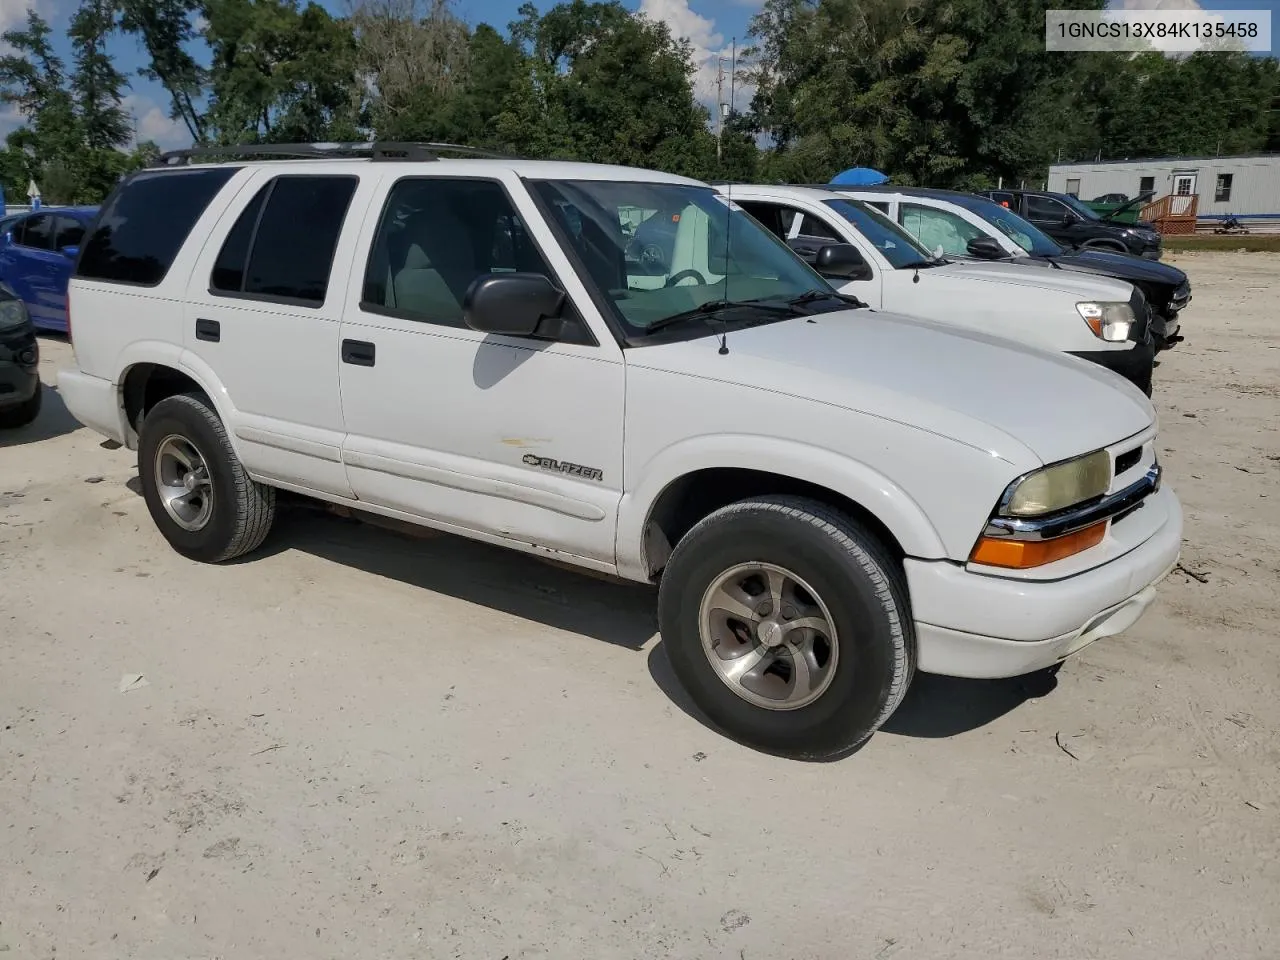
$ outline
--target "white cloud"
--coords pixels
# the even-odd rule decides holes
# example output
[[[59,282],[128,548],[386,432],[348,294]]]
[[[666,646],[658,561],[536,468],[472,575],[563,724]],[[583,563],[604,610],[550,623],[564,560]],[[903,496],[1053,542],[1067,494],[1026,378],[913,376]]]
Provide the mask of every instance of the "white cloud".
[[[724,80],[721,94],[724,102],[729,103],[731,86],[730,59],[734,48],[716,28],[715,20],[691,10],[688,0],[641,0],[639,12],[653,20],[666,23],[674,38],[687,40],[690,44],[692,60],[695,66],[694,91],[696,98],[712,112],[713,123],[717,107],[717,80],[720,58],[724,58]],[[753,91],[744,83],[742,60],[737,61],[736,80],[733,84],[733,107],[742,111],[750,102]],[[736,52],[740,55],[743,44],[739,41]],[[756,0],[744,0],[753,4]]]
[[[1126,13],[1141,11],[1192,11],[1206,13],[1206,20],[1222,22],[1223,18],[1205,10],[1199,0],[1107,0],[1107,19],[1126,20]],[[1172,57],[1187,56],[1186,51],[1180,52],[1172,49],[1178,45],[1179,40],[1154,37],[1148,40],[1151,48]],[[1246,9],[1247,5],[1241,2],[1240,9]]]
[[[136,123],[137,138],[139,142],[152,141],[162,148],[170,149],[189,146],[191,142],[191,137],[184,124],[171,118],[166,110],[149,97],[141,94],[130,94],[122,99],[122,107],[130,117],[130,123]]]

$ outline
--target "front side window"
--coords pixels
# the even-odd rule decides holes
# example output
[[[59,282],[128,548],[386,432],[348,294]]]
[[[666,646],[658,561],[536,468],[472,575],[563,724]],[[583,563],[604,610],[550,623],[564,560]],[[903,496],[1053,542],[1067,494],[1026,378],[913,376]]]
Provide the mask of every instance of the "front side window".
[[[162,282],[195,223],[213,198],[238,170],[234,167],[213,167],[184,170],[148,172],[137,175],[117,191],[102,210],[78,260],[77,275],[88,279],[153,287]]]
[[[55,232],[55,218],[51,215],[38,215],[29,218],[24,222],[19,231],[15,231],[14,241],[22,246],[30,249],[45,250],[54,250],[53,244]]]
[[[1061,255],[1064,251],[1060,246],[1037,227],[1000,203],[971,195],[956,195],[954,201],[990,224],[1030,254],[1037,257]]]
[[[681,330],[710,334],[712,326],[703,322],[719,304],[729,304],[716,324],[766,323],[792,315],[786,302],[812,292],[831,300],[830,310],[848,306],[832,298],[831,286],[802,262],[778,238],[744,210],[709,187],[681,183],[555,180],[533,182],[532,188],[585,283],[609,311],[628,342],[641,341],[673,323],[690,322]],[[656,270],[633,241],[649,222],[654,224],[650,236],[663,236],[665,262]],[[629,238],[625,226],[635,210],[652,211]]]
[[[495,181],[436,178],[406,179],[395,184],[385,205],[367,264],[362,296],[362,307],[418,321],[452,327],[464,327],[463,304],[468,289],[476,279],[493,274],[516,272],[542,274],[555,283],[554,275],[541,255],[501,185]]]
[[[927,249],[935,252],[940,249],[944,255],[968,256],[968,241],[985,236],[984,232],[961,217],[951,212],[911,203],[901,203],[899,215],[904,229],[918,240]]]
[[[1068,213],[1067,207],[1056,199],[1029,195],[1026,199],[1027,203],[1027,214],[1030,220],[1055,223],[1061,223],[1063,219]]]
[[[857,232],[875,247],[895,270],[924,264],[932,261],[932,254],[901,227],[883,214],[863,202],[847,199],[828,199],[824,204],[837,212],[853,225]]]

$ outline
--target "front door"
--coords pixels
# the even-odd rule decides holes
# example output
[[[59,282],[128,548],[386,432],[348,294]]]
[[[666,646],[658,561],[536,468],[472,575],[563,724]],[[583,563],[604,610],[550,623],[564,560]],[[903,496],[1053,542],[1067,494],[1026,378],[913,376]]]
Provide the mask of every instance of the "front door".
[[[58,269],[66,259],[54,246],[57,230],[55,214],[43,213],[28,217],[16,224],[0,257],[0,276],[11,285],[18,297],[24,301],[34,324],[42,328],[65,328],[65,284],[62,288],[61,310],[58,293]]]
[[[616,340],[598,341],[574,306],[571,269],[519,180],[407,176],[393,183],[373,209],[382,211],[364,231],[355,270],[364,272],[363,284],[353,283],[343,317],[340,378],[347,437],[342,453],[352,488],[359,499],[460,532],[587,558],[608,567],[614,563],[616,516],[622,489],[625,365]],[[542,273],[570,294],[562,337],[553,341],[480,333],[464,325],[463,304],[467,289],[477,277],[512,271]]]
[[[1026,218],[1052,238],[1069,247],[1075,247],[1077,240],[1075,226],[1080,218],[1063,203],[1055,198],[1031,195],[1026,196]]]

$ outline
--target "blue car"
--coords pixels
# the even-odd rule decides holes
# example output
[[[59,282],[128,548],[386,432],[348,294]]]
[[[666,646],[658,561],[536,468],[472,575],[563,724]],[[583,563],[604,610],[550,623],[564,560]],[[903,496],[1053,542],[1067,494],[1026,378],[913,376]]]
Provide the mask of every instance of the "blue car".
[[[9,286],[25,304],[34,326],[39,329],[63,332],[67,329],[66,314],[67,288],[81,240],[99,210],[96,206],[40,210],[0,219],[0,281]]]

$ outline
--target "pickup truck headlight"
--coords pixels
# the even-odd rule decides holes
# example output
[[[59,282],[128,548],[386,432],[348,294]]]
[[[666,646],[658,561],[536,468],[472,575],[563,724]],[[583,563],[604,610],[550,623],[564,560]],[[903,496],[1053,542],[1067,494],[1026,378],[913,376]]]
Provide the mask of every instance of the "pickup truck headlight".
[[[999,515],[1023,518],[1040,516],[1056,512],[1106,494],[1111,482],[1111,463],[1109,454],[1103,449],[1082,457],[1049,466],[1025,475],[1009,486],[1000,502]]]
[[[1135,319],[1134,312],[1128,303],[1118,302],[1082,302],[1076,304],[1076,309],[1094,334],[1102,340],[1110,342],[1122,342],[1128,339],[1130,331]]]
[[[28,320],[28,314],[24,303],[20,299],[0,294],[0,331],[7,331],[24,326]]]
[[[1058,515],[1054,520],[1061,520],[1061,512],[1097,500],[1106,494],[1111,482],[1111,461],[1107,451],[1096,452],[1034,471],[1014,481],[1005,491],[987,528],[974,545],[969,561],[989,566],[1017,569],[1027,569],[1047,564],[1084,551],[1102,542],[1106,534],[1109,519],[1088,520],[1062,534],[1048,533],[1049,529],[1041,519]]]

